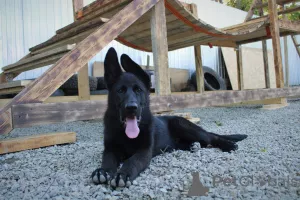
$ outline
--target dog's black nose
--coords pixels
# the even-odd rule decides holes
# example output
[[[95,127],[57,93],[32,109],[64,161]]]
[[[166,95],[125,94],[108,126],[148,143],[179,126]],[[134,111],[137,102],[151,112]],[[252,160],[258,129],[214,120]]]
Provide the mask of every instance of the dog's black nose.
[[[133,111],[137,110],[138,105],[136,104],[138,103],[132,102],[127,104],[126,104],[125,108],[127,109],[125,110]]]

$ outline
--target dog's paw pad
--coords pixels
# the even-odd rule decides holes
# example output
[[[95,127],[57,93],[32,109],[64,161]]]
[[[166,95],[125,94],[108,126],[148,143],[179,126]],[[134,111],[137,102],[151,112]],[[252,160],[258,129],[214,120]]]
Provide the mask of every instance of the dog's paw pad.
[[[91,177],[94,184],[102,184],[107,183],[110,177],[108,173],[104,170],[100,168],[98,169],[97,169],[92,173]]]

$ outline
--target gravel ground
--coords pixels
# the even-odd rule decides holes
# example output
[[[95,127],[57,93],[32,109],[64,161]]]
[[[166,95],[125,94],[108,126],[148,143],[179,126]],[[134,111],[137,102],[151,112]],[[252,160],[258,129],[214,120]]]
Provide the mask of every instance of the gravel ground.
[[[0,199],[105,199],[234,199],[300,199],[300,109],[300,101],[292,101],[288,107],[271,111],[261,110],[259,106],[223,108],[186,109],[177,112],[191,112],[193,117],[200,117],[202,126],[210,131],[222,134],[246,134],[250,136],[239,144],[239,149],[232,153],[224,153],[217,149],[207,149],[195,148],[195,152],[181,151],[176,151],[158,156],[153,159],[149,168],[139,176],[130,188],[113,190],[107,186],[92,184],[89,178],[93,170],[100,166],[101,154],[103,147],[102,137],[103,123],[98,121],[90,121],[58,124],[22,129],[17,129],[8,137],[14,137],[42,133],[53,132],[74,131],[78,134],[76,144],[62,145],[8,154],[0,156]],[[192,183],[192,172],[199,172],[200,180],[204,186],[209,188],[208,196],[198,197],[188,197],[187,193]],[[219,184],[220,177],[225,181]],[[265,184],[260,185],[260,181],[266,181]],[[217,183],[213,184],[213,178]]]

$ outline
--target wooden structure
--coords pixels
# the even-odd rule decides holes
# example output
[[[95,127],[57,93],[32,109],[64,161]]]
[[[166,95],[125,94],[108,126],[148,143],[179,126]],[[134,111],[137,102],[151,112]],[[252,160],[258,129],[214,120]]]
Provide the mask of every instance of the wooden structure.
[[[34,47],[30,48],[30,54],[15,64],[3,68],[2,81],[10,80],[22,71],[35,68],[43,63],[56,62],[52,67],[41,76],[30,84],[0,110],[0,134],[8,133],[15,127],[22,127],[41,124],[99,118],[103,114],[106,104],[106,100],[94,101],[92,100],[104,98],[99,96],[95,97],[84,94],[77,100],[88,100],[90,101],[43,104],[53,92],[76,72],[82,73],[82,80],[78,89],[85,88],[87,73],[81,70],[85,68],[88,61],[114,39],[128,46],[139,50],[153,52],[156,75],[156,95],[151,96],[153,111],[164,111],[187,107],[199,107],[220,105],[279,98],[300,95],[300,88],[283,88],[282,68],[279,41],[279,36],[300,33],[300,23],[278,19],[275,0],[269,0],[270,15],[250,20],[241,24],[221,29],[216,28],[197,18],[195,5],[185,4],[175,0],[98,0],[74,13],[76,21],[57,31],[55,35],[47,41]],[[204,93],[202,89],[192,94],[171,94],[170,87],[167,55],[168,51],[190,46],[195,46],[196,61],[198,70],[197,75],[200,88],[203,80],[201,73],[201,57],[198,45],[220,46],[237,48],[238,46],[249,42],[260,41],[269,38],[273,38],[274,58],[276,74],[277,89],[268,89],[233,91],[210,92]],[[279,2],[291,2],[286,0],[276,0]],[[244,74],[240,71],[240,75]]]

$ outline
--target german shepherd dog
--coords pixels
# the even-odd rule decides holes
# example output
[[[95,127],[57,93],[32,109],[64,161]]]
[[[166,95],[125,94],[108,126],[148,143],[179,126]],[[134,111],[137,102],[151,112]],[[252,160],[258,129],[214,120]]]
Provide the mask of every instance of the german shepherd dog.
[[[148,167],[152,158],[153,157],[164,152],[178,149],[185,150],[189,150],[191,145],[195,142],[199,142],[203,148],[209,146],[220,148],[223,151],[227,152],[238,149],[236,142],[246,139],[247,135],[218,135],[214,133],[208,132],[184,118],[176,116],[168,116],[154,117],[151,113],[149,106],[149,90],[151,86],[150,78],[146,72],[127,55],[123,54],[121,57],[121,65],[126,72],[122,72],[115,49],[110,48],[107,53],[104,63],[105,72],[104,77],[109,92],[108,97],[108,106],[104,118],[104,150],[102,160],[101,168],[96,169],[91,176],[92,181],[96,184],[110,184],[113,188],[130,186],[133,180],[144,170]]]

